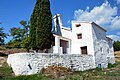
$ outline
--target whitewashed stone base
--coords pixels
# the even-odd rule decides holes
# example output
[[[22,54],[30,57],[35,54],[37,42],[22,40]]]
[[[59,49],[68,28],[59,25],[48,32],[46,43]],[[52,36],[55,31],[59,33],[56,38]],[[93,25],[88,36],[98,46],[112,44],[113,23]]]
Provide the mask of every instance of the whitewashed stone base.
[[[18,53],[16,54],[12,54],[8,56],[7,62],[9,65],[10,66],[11,66],[16,76],[17,75],[29,75],[33,74],[38,73],[40,72],[42,68],[53,65],[57,65],[69,68],[72,68],[74,70],[84,71],[85,70],[96,68],[95,63],[95,61],[92,55],[88,55],[72,54],[56,54],[50,53],[52,54],[48,53],[49,54],[43,53]]]

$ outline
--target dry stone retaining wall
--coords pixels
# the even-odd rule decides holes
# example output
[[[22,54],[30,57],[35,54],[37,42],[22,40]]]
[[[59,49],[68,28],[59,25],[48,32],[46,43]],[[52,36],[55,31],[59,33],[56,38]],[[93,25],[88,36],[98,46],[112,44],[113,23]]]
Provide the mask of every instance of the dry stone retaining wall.
[[[59,54],[47,53],[49,54],[43,53],[20,53],[16,54],[12,54],[8,56],[7,62],[12,68],[16,76],[17,75],[28,75],[38,73],[40,72],[42,68],[44,68],[48,66],[55,65],[61,66],[69,68],[72,68],[73,70],[77,70],[81,71],[95,68],[96,66],[95,67],[95,62],[93,56],[91,55],[87,55],[71,54]]]

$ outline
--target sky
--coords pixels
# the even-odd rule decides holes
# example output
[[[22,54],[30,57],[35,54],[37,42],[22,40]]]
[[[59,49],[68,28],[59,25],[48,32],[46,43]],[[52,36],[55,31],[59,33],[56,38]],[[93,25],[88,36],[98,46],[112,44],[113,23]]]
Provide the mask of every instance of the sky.
[[[51,9],[52,15],[53,16],[58,13],[62,15],[62,19],[63,25],[67,27],[71,27],[71,21],[74,20],[90,22],[94,22],[96,23],[107,30],[107,36],[108,36],[114,40],[120,40],[120,0],[50,0],[51,5]],[[30,17],[34,8],[36,0],[0,0],[0,22],[2,22],[2,24],[0,24],[0,27],[3,27],[5,32],[9,34],[9,32],[10,28],[15,27],[20,27],[22,26],[18,23],[22,20],[30,21]],[[7,42],[13,38],[9,37],[8,38],[4,40]]]

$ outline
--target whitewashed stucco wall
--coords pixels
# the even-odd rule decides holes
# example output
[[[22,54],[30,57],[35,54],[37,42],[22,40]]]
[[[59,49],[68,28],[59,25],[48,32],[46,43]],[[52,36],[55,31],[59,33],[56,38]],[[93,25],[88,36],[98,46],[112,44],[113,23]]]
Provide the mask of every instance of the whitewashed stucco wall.
[[[82,22],[76,21],[72,21],[72,43],[71,48],[72,46],[71,50],[72,48],[71,53],[72,54],[81,54],[80,47],[87,46],[88,54],[90,55],[94,55],[93,41],[92,36],[92,28],[91,23]],[[82,39],[78,39],[77,37],[78,36],[76,35],[81,33],[82,35]],[[76,24],[80,24],[82,26],[77,27],[76,28]]]
[[[115,62],[115,58],[113,46],[113,41],[109,38],[107,38],[107,40],[109,48],[108,50],[109,54],[107,55],[108,59],[108,63],[114,64]]]
[[[96,68],[93,57],[92,55],[81,55],[77,54],[79,55],[75,54],[70,55],[66,54],[65,55],[57,54],[52,54],[48,53],[50,54],[42,53],[19,53],[17,54],[12,54],[8,56],[7,62],[12,68],[16,76],[17,75],[28,75],[32,74],[39,73],[43,67],[45,67],[53,65],[57,65],[69,68],[73,67],[72,68],[72,69],[81,71],[91,69]]]
[[[93,38],[94,52],[96,66],[101,65],[101,67],[107,68],[108,63],[110,63],[114,64],[115,63],[114,54],[113,48],[112,44],[113,46],[112,42],[108,42],[107,38],[106,37],[106,32],[95,25],[92,25],[92,34]]]

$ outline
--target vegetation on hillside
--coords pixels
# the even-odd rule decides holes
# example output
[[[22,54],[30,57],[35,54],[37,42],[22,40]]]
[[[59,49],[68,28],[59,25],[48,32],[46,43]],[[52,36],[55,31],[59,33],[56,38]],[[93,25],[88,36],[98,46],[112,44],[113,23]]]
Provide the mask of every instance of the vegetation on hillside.
[[[4,45],[4,41],[6,40],[3,39],[7,37],[7,34],[4,32],[2,27],[0,27],[0,46],[3,45]]]
[[[30,25],[29,22],[23,20],[19,22],[23,27],[24,28],[17,27],[19,28],[15,27],[11,28],[10,31],[10,36],[12,36],[12,40],[9,41],[6,46],[8,48],[26,48],[29,52],[29,29]]]
[[[114,46],[114,51],[120,51],[120,41],[114,41],[113,48]]]

